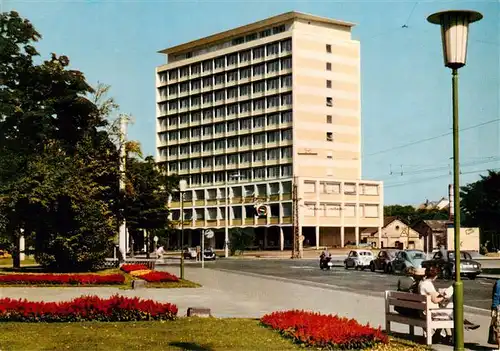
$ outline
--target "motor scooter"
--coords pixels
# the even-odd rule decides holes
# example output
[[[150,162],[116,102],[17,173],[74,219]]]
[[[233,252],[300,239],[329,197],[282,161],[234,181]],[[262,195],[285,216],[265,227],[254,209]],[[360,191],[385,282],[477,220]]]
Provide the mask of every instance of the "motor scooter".
[[[331,262],[331,254],[327,256],[325,255],[327,254],[322,253],[320,256],[320,269],[322,270],[327,269],[325,270],[330,270],[333,266],[333,262]]]

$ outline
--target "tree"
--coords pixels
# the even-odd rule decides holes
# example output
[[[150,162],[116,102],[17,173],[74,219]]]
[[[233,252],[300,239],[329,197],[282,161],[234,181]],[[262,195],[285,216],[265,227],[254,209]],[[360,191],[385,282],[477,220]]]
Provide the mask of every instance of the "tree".
[[[449,214],[447,209],[417,209],[410,205],[391,205],[384,207],[384,216],[395,216],[399,217],[404,220],[411,225],[421,220],[445,220],[449,218]]]
[[[119,203],[118,188],[118,152],[106,129],[108,123],[94,103],[86,97],[93,92],[81,72],[68,69],[69,58],[53,54],[50,60],[36,66],[33,59],[39,54],[32,44],[42,37],[28,21],[21,19],[16,12],[0,14],[0,110],[0,211],[6,220],[0,222],[2,226],[2,235],[12,242],[17,253],[20,230],[24,228],[24,235],[35,239],[36,258],[44,265],[57,269],[70,269],[87,270],[95,267],[103,260],[110,245],[110,240],[115,234],[116,220],[112,208]]]
[[[230,251],[231,255],[235,255],[237,253],[242,254],[246,248],[254,243],[255,239],[255,232],[253,228],[231,228],[229,233],[230,237]]]
[[[500,172],[490,171],[487,176],[481,176],[480,180],[469,184],[461,188],[461,207],[465,216],[464,221],[467,226],[479,227],[482,232],[496,234],[500,233]]]

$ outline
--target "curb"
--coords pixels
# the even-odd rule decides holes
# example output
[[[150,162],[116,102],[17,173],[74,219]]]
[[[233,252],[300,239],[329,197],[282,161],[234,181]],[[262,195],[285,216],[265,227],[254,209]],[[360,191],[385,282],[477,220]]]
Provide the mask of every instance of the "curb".
[[[245,275],[270,280],[279,281],[313,287],[320,289],[327,289],[350,293],[353,294],[363,296],[370,296],[379,297],[383,299],[383,292],[374,292],[374,294],[365,294],[346,289],[342,289],[342,286],[330,284],[315,282],[304,281],[297,279],[287,278],[281,277],[269,276],[261,274],[248,272],[236,271],[225,269],[220,269],[208,268],[210,269],[217,270],[223,272],[241,275]],[[490,317],[492,312],[488,309],[484,309],[471,306],[464,305],[464,312],[477,315],[486,316]]]

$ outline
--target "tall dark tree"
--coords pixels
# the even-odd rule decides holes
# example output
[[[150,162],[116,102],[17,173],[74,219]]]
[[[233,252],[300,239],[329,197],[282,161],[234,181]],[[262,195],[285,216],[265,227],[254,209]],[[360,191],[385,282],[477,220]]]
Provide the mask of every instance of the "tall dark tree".
[[[17,249],[20,230],[24,228],[24,234],[35,239],[37,260],[44,265],[60,269],[90,269],[104,259],[115,232],[116,220],[111,207],[118,202],[118,153],[106,129],[107,122],[95,104],[85,96],[94,91],[87,83],[81,72],[69,69],[68,57],[53,54],[50,60],[37,65],[34,60],[38,53],[32,44],[42,37],[27,20],[23,19],[15,12],[0,14],[0,211],[5,217],[2,233],[12,241]]]
[[[500,172],[489,171],[487,176],[481,176],[480,180],[469,184],[461,188],[461,207],[465,216],[465,224],[469,226],[479,227],[482,232],[496,234],[500,234]]]

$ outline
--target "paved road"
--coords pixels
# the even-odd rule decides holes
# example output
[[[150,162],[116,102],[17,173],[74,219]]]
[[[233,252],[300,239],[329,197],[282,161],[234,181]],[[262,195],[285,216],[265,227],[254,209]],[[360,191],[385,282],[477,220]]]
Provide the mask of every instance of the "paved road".
[[[346,270],[341,267],[335,267],[330,271],[321,271],[318,266],[318,262],[309,260],[296,261],[286,260],[257,260],[237,259],[225,260],[221,259],[216,262],[207,262],[205,267],[241,272],[255,273],[275,277],[302,280],[312,283],[317,283],[328,284],[334,289],[349,291],[375,296],[381,296],[385,290],[390,290],[396,288],[399,277],[395,275],[391,275],[380,273],[373,273],[368,270],[364,271]],[[464,278],[464,296],[465,304],[472,307],[486,309],[490,309],[492,288],[494,281],[478,278],[474,281]],[[450,282],[442,281],[438,281],[436,285],[439,287],[446,287],[450,285]]]

